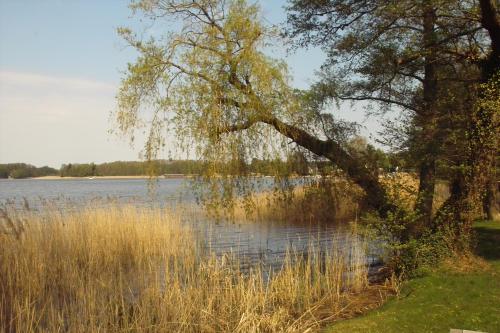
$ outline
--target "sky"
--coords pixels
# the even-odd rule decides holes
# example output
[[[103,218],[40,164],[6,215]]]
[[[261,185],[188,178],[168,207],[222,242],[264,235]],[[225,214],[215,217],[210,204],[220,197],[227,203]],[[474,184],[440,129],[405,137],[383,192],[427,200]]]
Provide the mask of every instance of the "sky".
[[[0,0],[0,163],[24,162],[39,166],[47,165],[58,168],[62,163],[99,163],[120,160],[139,160],[141,141],[131,146],[127,140],[108,133],[111,128],[110,113],[115,107],[115,95],[128,62],[133,62],[137,55],[135,51],[127,47],[115,31],[119,27],[129,27],[138,32],[154,29],[147,20],[133,15],[126,0]],[[291,70],[294,87],[307,88],[315,79],[315,74],[324,60],[324,53],[318,49],[310,49],[288,54],[284,51],[277,51],[273,56],[285,58]],[[270,24],[279,24],[285,21],[284,0],[260,0],[264,18]],[[369,132],[379,128],[376,119],[365,119],[361,111],[353,112],[342,110],[341,117],[361,122]],[[168,147],[158,156],[165,159],[169,151],[175,151],[175,147]]]

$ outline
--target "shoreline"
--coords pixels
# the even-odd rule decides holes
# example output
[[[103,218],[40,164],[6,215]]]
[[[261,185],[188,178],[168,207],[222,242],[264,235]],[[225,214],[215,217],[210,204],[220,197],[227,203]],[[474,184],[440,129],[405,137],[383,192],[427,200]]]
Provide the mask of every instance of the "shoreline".
[[[178,179],[191,178],[193,175],[173,174],[166,174],[168,175],[148,176],[150,175],[128,176],[100,176],[80,177],[76,177],[70,176],[66,177],[56,176],[49,176],[35,177],[25,178],[23,179],[46,180],[117,180],[124,179],[122,180],[129,179],[151,179],[149,178],[157,179],[155,178],[162,179]]]

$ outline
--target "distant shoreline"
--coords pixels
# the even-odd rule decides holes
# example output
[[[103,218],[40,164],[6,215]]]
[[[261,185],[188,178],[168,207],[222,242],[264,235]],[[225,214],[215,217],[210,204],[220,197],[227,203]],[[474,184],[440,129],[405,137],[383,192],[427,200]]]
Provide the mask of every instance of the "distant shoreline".
[[[80,177],[76,177],[46,176],[38,177],[24,178],[24,179],[47,180],[81,180],[85,179],[92,180],[96,179],[97,180],[108,180],[131,179],[147,179],[151,178],[170,179],[178,179],[189,178],[193,177],[192,175],[174,174],[168,174],[166,175],[150,176],[146,175],[134,176],[98,176]]]

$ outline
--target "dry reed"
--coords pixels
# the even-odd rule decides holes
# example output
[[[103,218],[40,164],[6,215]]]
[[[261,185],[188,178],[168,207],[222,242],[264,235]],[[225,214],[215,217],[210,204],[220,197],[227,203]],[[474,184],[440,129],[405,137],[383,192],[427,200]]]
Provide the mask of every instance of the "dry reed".
[[[307,223],[327,223],[356,220],[361,213],[364,192],[359,186],[341,177],[323,178],[320,182],[296,187],[289,191],[282,192],[278,191],[267,191],[253,194],[249,199],[236,199],[232,209],[228,211],[216,212],[219,217],[224,217],[241,222],[271,221],[302,224]],[[380,181],[384,186],[391,200],[400,207],[410,210],[414,208],[419,186],[419,181],[415,174],[399,172],[385,175],[380,177]],[[435,213],[450,195],[448,185],[445,181],[438,181],[436,184],[433,207]]]
[[[400,173],[387,174],[380,177],[380,181],[384,186],[391,200],[400,207],[411,210],[414,208],[418,192],[419,182],[417,175],[410,173],[398,172]],[[448,198],[450,196],[448,183],[444,181],[438,181],[435,187],[433,207],[435,213]]]
[[[241,269],[237,259],[228,255],[221,258],[209,253],[204,253],[194,232],[180,221],[180,217],[165,210],[115,206],[110,208],[87,208],[71,212],[64,212],[54,209],[37,213],[27,212],[3,212],[0,233],[0,332],[261,332],[293,332],[315,330],[325,322],[340,318],[357,309],[354,301],[367,286],[366,260],[362,244],[354,237],[347,248],[333,247],[325,252],[312,245],[308,253],[304,255],[290,251],[281,269],[271,273],[259,265],[249,270]]]
[[[239,199],[235,201],[234,209],[228,212],[222,212],[222,215],[240,222],[266,222],[270,221],[297,224],[324,223],[330,223],[342,221],[351,221],[359,215],[359,204],[363,192],[359,187],[341,178],[333,179],[327,179],[322,182],[294,187],[293,189],[284,191],[267,191],[253,194],[249,199]]]

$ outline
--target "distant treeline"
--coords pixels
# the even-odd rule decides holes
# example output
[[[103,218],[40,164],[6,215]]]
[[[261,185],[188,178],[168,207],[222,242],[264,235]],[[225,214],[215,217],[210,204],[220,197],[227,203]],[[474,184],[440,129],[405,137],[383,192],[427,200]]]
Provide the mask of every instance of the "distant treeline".
[[[189,160],[160,160],[151,162],[137,161],[120,161],[98,164],[91,163],[85,164],[62,164],[60,171],[60,177],[78,177],[101,176],[133,176],[148,175],[152,174],[156,175],[173,174],[199,174],[203,167],[202,162]]]
[[[204,161],[188,160],[157,160],[153,161],[119,161],[99,164],[91,163],[75,163],[63,164],[59,170],[45,166],[40,168],[24,163],[0,164],[0,178],[23,178],[47,176],[76,177],[111,176],[132,176],[155,175],[180,174],[184,175],[203,174],[207,167]],[[323,161],[309,160],[302,153],[297,152],[289,155],[286,161],[278,159],[252,159],[249,163],[239,162],[217,167],[217,169],[226,168],[229,174],[249,174],[270,175],[285,174],[308,175],[327,173],[331,172],[332,165]],[[388,154],[369,145],[361,144],[361,148],[354,149],[353,154],[362,159],[370,166],[383,172],[389,172],[399,170],[411,171],[411,166],[405,158],[396,154]]]
[[[204,161],[186,160],[158,160],[149,162],[143,161],[121,161],[99,164],[90,163],[82,164],[62,164],[59,175],[62,177],[80,177],[103,176],[128,176],[180,174],[185,175],[202,174],[207,167]],[[253,173],[265,175],[272,175],[282,172],[286,169],[290,172],[303,175],[309,173],[308,166],[302,161],[296,161],[292,164],[277,160],[265,160],[253,159],[251,163],[237,166],[240,172],[243,167],[247,173]]]
[[[11,163],[9,164],[0,164],[0,178],[14,178],[18,179],[20,178],[39,177],[44,176],[59,175],[59,170],[46,166],[40,167],[36,167],[32,165],[24,163]]]

